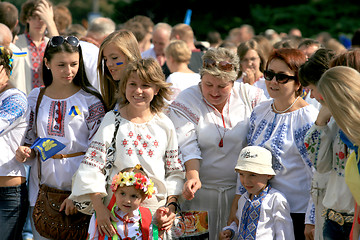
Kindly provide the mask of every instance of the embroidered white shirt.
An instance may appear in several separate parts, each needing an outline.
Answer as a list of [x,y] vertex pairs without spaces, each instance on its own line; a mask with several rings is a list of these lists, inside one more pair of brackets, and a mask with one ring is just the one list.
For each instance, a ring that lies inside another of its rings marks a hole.
[[26,177],[26,173],[24,165],[15,160],[16,149],[23,144],[27,127],[27,122],[30,110],[28,107],[28,102],[24,93],[15,88],[12,88],[0,93],[0,166],[0,176],[19,176]]
[[[292,220],[290,214],[290,208],[288,203],[286,199],[282,193],[272,187],[262,201],[260,211],[259,219],[256,226],[256,235],[254,239],[261,240],[267,240],[271,239],[282,240],[291,240],[295,239],[294,236]],[[238,233],[246,230],[244,229],[240,229],[241,225],[241,221],[244,209],[245,203],[248,201],[250,201],[248,192],[245,192],[241,197],[238,202],[238,209],[235,216],[239,219],[239,226],[234,222],[229,226],[226,227],[222,230],[230,229],[234,234],[231,239],[241,239]]]
[[[82,90],[80,90],[68,98],[64,99],[53,99],[44,95],[39,108],[36,124],[38,137],[46,137],[53,138],[67,146],[57,154],[68,154],[86,151],[92,138],[100,125],[101,121],[105,114],[104,107],[100,100],[96,97]],[[70,191],[71,189],[72,177],[78,168],[84,155],[75,157],[59,159],[54,159],[50,158],[41,164],[41,183],[58,189]],[[29,127],[26,137],[25,142],[31,145],[36,139],[34,123],[34,115],[37,99],[41,88],[35,88],[29,93],[28,100],[31,109]],[[38,174],[37,159],[27,160],[31,164],[29,193],[30,206],[34,206],[37,197],[38,189]],[[79,114],[71,117],[70,111],[73,106],[79,109]]]
[[319,173],[326,173],[330,171],[329,178],[327,185],[323,202],[324,207],[329,208],[342,213],[354,213],[354,201],[351,193],[345,181],[345,167],[347,160],[347,150],[349,156],[352,151],[349,149],[346,150],[346,146],[340,138],[340,129],[332,117],[330,121],[326,126],[319,126],[315,124],[310,128],[305,137],[305,145],[310,158],[314,165],[314,166]]
[[171,83],[172,85],[170,88],[172,89],[173,95],[171,95],[171,99],[170,103],[177,97],[180,92],[188,88],[189,87],[196,85],[200,82],[200,74],[196,73],[187,73],[179,72],[175,72],[171,74],[170,74],[166,80],[167,83]]

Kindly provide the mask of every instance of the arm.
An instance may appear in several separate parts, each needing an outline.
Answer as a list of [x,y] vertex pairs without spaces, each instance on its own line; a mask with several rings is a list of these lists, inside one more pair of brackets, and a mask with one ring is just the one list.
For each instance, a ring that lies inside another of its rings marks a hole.
[[92,194],[89,194],[94,208],[96,213],[97,223],[98,230],[100,235],[104,235],[105,234],[110,237],[116,234],[116,232],[111,223],[111,221],[118,221],[111,213],[107,207],[103,204],[103,201],[101,195],[102,194],[96,193]]
[[187,180],[184,185],[182,193],[185,199],[190,200],[194,198],[196,191],[200,189],[201,187],[201,182],[199,176],[200,160],[198,159],[192,159],[185,162],[186,174],[186,178]]
[[319,173],[324,173],[330,171],[332,168],[333,148],[333,143],[335,136],[336,132],[333,131],[337,129],[328,127],[328,122],[331,116],[328,110],[328,108],[323,106],[320,111],[314,125],[313,125],[305,135],[304,142],[308,155],[314,166]]
[[273,239],[280,240],[293,240],[295,239],[294,234],[292,220],[290,214],[290,207],[286,199],[281,193],[278,192],[274,194],[275,197],[273,207],[272,205],[271,213],[274,217],[274,226],[275,238]]
[[45,0],[41,0],[36,9],[34,12],[35,13],[40,16],[41,19],[43,20],[47,27],[48,32],[48,36],[51,37],[55,36],[59,36],[59,33],[56,26],[54,19],[53,7],[46,1]]

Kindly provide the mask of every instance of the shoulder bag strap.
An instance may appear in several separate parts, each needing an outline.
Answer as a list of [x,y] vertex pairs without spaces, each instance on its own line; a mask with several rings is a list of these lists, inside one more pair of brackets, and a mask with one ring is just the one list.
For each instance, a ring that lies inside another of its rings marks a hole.
[[[40,88],[40,91],[37,100],[35,109],[34,118],[34,124],[33,122],[35,129],[35,133],[37,137],[37,118],[39,107],[41,103],[46,88],[44,87],[45,88]],[[41,162],[39,154],[37,154],[38,168],[38,172],[39,184],[40,186],[41,180]]]

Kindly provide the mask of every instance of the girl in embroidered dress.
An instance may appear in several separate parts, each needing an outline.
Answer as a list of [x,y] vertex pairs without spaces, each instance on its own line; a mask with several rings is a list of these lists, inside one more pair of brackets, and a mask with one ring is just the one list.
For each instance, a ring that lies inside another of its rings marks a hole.
[[[19,147],[16,153],[16,159],[21,162],[27,162],[31,165],[29,190],[30,192],[30,209],[33,210],[39,189],[38,166],[38,162],[35,157],[36,153],[33,149],[27,147],[33,144],[37,137],[44,138],[53,138],[65,145],[65,148],[45,161],[41,163],[41,184],[62,190],[71,191],[71,178],[77,169],[88,146],[92,138],[100,125],[101,121],[105,114],[105,110],[101,96],[90,84],[86,76],[79,41],[76,37],[67,37],[57,36],[50,39],[45,51],[43,66],[43,77],[45,86],[44,95],[39,105],[37,114],[35,115],[36,104],[40,92],[40,88],[33,89],[28,97],[29,104],[31,109],[29,126],[25,141],[26,146]],[[61,206],[60,211],[64,210],[67,215],[77,213],[72,200],[66,199]],[[36,240],[41,238],[33,226],[33,232]]]
[[112,33],[104,39],[101,45],[99,50],[98,65],[98,70],[100,78],[100,87],[107,109],[111,110],[118,107],[117,104],[117,93],[120,79],[128,63],[137,59],[141,59],[141,56],[137,40],[131,31],[125,30],[120,30]]
[[242,149],[235,170],[239,175],[240,181],[247,191],[241,197],[238,202],[238,209],[236,215],[240,221],[238,225],[233,221],[230,226],[225,227],[223,232],[220,235],[220,239],[249,239],[266,240],[270,239],[283,240],[293,240],[294,236],[290,214],[290,208],[286,199],[281,192],[270,186],[269,180],[276,175],[272,167],[272,155],[270,151],[262,147],[256,146],[250,146]]
[[27,125],[26,121],[29,114],[28,103],[25,94],[14,87],[9,81],[12,68],[12,53],[9,48],[0,46],[0,153],[1,151],[0,160],[0,226],[0,235],[2,239],[21,239],[21,229],[23,228],[28,210],[28,193],[26,183],[26,173],[24,165],[15,160],[15,152],[18,147],[23,144]]
[[184,187],[183,195],[187,200],[183,206],[183,210],[190,210],[209,211],[209,233],[210,239],[218,239],[218,235],[222,228],[227,225],[226,221],[229,215],[231,200],[235,194],[236,176],[234,169],[240,150],[247,145],[246,136],[249,129],[249,117],[254,106],[266,99],[261,89],[242,83],[235,82],[238,71],[239,60],[236,54],[225,48],[210,49],[203,55],[203,66],[200,71],[201,79],[199,85],[193,86],[182,91],[169,107],[169,115],[176,128],[180,148],[185,164],[187,181]]
[[[157,191],[151,198],[144,201],[141,205],[149,208],[154,212],[160,207],[169,204],[166,210],[170,210],[160,224],[161,228],[170,229],[175,216],[176,205],[177,195],[181,194],[184,176],[183,166],[178,158],[178,146],[175,129],[170,119],[163,114],[162,110],[165,105],[165,99],[169,100],[170,88],[166,82],[160,66],[155,59],[139,59],[129,64],[121,78],[119,86],[119,109],[107,113],[84,158],[74,178],[71,199],[80,202],[91,202],[97,214],[98,226],[104,226],[104,228],[98,228],[100,235],[104,233],[110,237],[116,234],[115,230],[111,224],[113,217],[110,211],[106,208],[113,194],[110,188],[105,184],[111,184],[111,180],[121,169],[139,164],[143,166],[144,170],[154,183]],[[112,144],[115,128],[115,123],[119,123],[115,137],[116,147],[114,155],[114,162],[107,161],[106,154]],[[109,178],[105,179],[103,171],[109,171],[110,168]]]
[[[142,169],[141,164],[134,167],[124,169],[113,177],[111,187],[113,195],[108,207],[112,214],[117,220],[112,222],[112,224],[115,229],[116,235],[112,238],[108,239],[118,239],[119,237],[124,240],[137,239],[157,239],[162,236],[163,232],[159,232],[157,226],[152,224],[152,216],[150,210],[147,208],[139,206],[146,198],[151,198],[155,191],[153,182]],[[88,240],[101,240],[105,239],[105,235],[99,235],[96,213],[94,213],[90,222]]]
[[[306,151],[304,143],[304,138],[308,129],[312,126],[318,112],[316,108],[304,101],[300,96],[302,92],[302,87],[297,77],[297,73],[300,66],[305,63],[306,57],[304,53],[296,49],[277,49],[271,54],[267,63],[264,75],[268,92],[272,99],[262,103],[253,110],[250,119],[250,130],[248,134],[248,144],[251,145],[265,147],[271,151],[275,162],[273,166],[277,175],[270,181],[273,187],[283,192],[289,203],[293,222],[295,235],[296,239],[305,239],[304,232],[310,240],[314,227],[314,208],[310,194],[311,181],[314,169]],[[241,195],[245,190],[241,185],[240,181],[238,180],[237,194],[234,203],[239,199]],[[232,212],[238,207],[234,204]]]

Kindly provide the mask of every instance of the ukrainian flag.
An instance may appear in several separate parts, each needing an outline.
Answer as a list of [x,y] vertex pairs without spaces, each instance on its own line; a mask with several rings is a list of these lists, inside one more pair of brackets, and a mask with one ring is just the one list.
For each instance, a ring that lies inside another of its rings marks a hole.
[[40,157],[42,161],[46,161],[49,157],[50,158],[56,154],[60,151],[65,148],[65,145],[55,139],[49,138],[42,138],[38,137],[35,141],[30,148],[33,149],[37,149],[40,155]]

